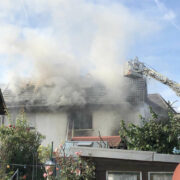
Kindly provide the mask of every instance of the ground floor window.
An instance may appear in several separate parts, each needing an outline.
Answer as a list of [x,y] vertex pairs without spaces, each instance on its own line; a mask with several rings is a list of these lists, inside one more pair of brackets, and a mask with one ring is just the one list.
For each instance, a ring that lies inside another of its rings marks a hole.
[[172,180],[173,173],[171,172],[149,172],[148,175],[148,180]]
[[142,178],[141,172],[112,172],[110,170],[107,174],[107,180],[141,180]]

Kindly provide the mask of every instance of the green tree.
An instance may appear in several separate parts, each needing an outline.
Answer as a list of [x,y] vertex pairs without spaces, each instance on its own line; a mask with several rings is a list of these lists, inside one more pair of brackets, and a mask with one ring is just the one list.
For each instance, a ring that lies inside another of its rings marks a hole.
[[[34,129],[30,129],[30,126],[28,125],[24,111],[22,111],[18,116],[16,120],[16,125],[2,126],[0,128],[0,161],[1,165],[0,172],[0,179],[5,179],[6,175],[12,175],[18,168],[22,179],[32,179],[32,173],[34,170],[34,178],[38,173],[35,172],[35,168],[31,165],[39,164],[39,159],[37,151],[44,137],[38,132]],[[39,180],[41,175],[42,177],[42,172],[41,172],[39,178],[38,176]],[[16,164],[20,164],[23,166],[14,165]],[[42,171],[39,167],[38,171]],[[11,119],[8,120],[11,122]]]
[[180,136],[180,119],[176,118],[174,113],[170,111],[169,110],[168,116],[168,120],[164,120],[158,121],[158,116],[150,107],[150,111],[152,116],[153,117],[148,120],[144,120],[146,119],[141,116],[140,117],[141,120],[143,125],[141,126],[136,125],[132,123],[128,124],[128,126],[126,126],[124,121],[121,121],[120,129],[119,133],[122,139],[126,144],[128,149],[138,150],[149,151],[155,151],[159,153],[165,153],[172,154],[174,146],[175,147],[180,148],[179,145],[180,145],[178,137]]

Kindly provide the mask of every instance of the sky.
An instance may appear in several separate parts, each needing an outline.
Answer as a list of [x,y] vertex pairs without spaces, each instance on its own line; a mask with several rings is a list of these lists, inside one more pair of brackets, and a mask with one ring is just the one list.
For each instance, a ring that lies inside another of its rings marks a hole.
[[[132,59],[137,56],[140,60],[160,73],[177,82],[180,82],[179,60],[180,56],[180,1],[176,0],[171,1],[167,0],[71,0],[5,0],[0,0],[0,78],[0,83],[5,83],[9,84],[20,77],[37,77],[40,73],[45,74],[50,62],[57,63],[57,58],[61,59],[60,64],[68,64],[68,68],[72,66],[76,67],[76,71],[80,71],[82,74],[89,71],[100,78],[100,79],[107,74],[109,78],[114,71],[114,76],[118,76],[118,69],[116,65],[126,60]],[[173,107],[180,111],[180,98],[168,87],[152,79],[148,78],[148,93],[159,93],[168,101],[174,102]]]

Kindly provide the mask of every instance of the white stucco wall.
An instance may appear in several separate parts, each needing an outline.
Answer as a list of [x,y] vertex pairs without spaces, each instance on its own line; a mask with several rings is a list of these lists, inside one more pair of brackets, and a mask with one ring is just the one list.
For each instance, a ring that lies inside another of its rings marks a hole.
[[[128,106],[128,104],[125,104],[125,105],[121,107],[109,108],[98,108],[98,109],[93,111],[93,134],[94,136],[98,136],[98,132],[99,130],[102,136],[118,135],[118,132],[120,128],[120,124],[121,120],[124,120],[126,124],[131,123],[140,124],[139,114],[141,114],[140,109],[133,109],[133,108]],[[128,110],[131,109],[131,111]]]
[[101,135],[102,136],[106,136],[113,135],[113,132],[120,124],[119,114],[115,111],[111,110],[105,110],[101,109],[101,110],[94,111],[93,114],[93,133],[95,136],[99,136],[98,131],[100,131]]
[[[43,140],[42,145],[46,145],[51,144],[52,140],[54,143],[54,147],[56,147],[61,143],[65,141],[67,128],[67,113],[62,111],[57,112],[51,111],[53,112],[26,112],[26,116],[29,124],[31,127],[35,127],[42,135],[46,136],[45,140]],[[12,124],[15,124],[15,119],[16,119],[19,112],[20,111],[16,109],[14,110],[10,110],[11,117],[12,121]],[[9,122],[6,116],[5,125],[8,125],[9,123]]]
[[[131,106],[127,105],[129,104],[125,104],[121,106],[111,106],[113,107],[107,106],[102,106],[97,108],[93,108],[92,113],[92,124],[93,130],[92,128],[91,135],[94,136],[99,136],[99,130],[102,136],[107,136],[118,135],[118,133],[120,126],[120,121],[123,120],[127,123],[132,122],[138,124],[139,122],[138,114],[140,114],[140,111]],[[41,111],[31,112],[30,111],[26,113],[30,126],[35,127],[41,134],[46,136],[46,138],[42,143],[42,145],[46,145],[51,144],[52,140],[54,143],[54,147],[56,147],[60,144],[64,142],[66,139],[67,129],[68,119],[68,115],[66,111],[53,111],[45,112]],[[14,123],[15,123],[15,118],[19,111],[18,112],[17,109],[10,112]],[[8,124],[7,120],[4,124]],[[131,111],[128,110],[131,109]]]
[[54,147],[56,147],[60,144],[65,141],[66,136],[67,124],[67,116],[66,112],[43,112],[39,113],[36,113],[35,116],[35,120],[34,125],[39,132],[46,136],[46,138],[43,142],[42,145],[46,145],[51,143],[53,140],[54,144]]

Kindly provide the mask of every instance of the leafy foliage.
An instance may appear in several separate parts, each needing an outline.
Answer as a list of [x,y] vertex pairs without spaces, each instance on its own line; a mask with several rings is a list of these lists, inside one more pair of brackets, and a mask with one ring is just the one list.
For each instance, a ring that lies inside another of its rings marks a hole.
[[140,126],[130,123],[126,128],[125,122],[121,120],[121,124],[119,133],[122,139],[126,142],[128,149],[138,150],[151,151],[155,151],[159,153],[166,153],[170,154],[173,152],[173,148],[175,147],[180,148],[180,145],[178,137],[180,136],[180,119],[176,118],[174,114],[170,111],[169,110],[168,116],[168,120],[166,121],[160,121],[158,120],[158,116],[150,107],[150,113],[151,111],[152,118],[147,121],[141,115],[140,118],[143,124],[144,125]]
[[48,161],[51,155],[51,146],[50,145],[46,146],[44,146],[40,145],[38,149],[38,155],[39,159],[42,164],[46,163],[47,159]]
[[[22,111],[19,115],[16,120],[16,125],[2,126],[0,128],[0,160],[2,164],[1,163],[0,174],[0,179],[4,180],[6,175],[12,175],[17,169],[18,168],[20,172],[21,177],[25,178],[26,179],[32,179],[31,175],[32,173],[32,164],[35,164],[35,159],[38,164],[39,160],[37,150],[40,145],[42,140],[44,137],[39,133],[35,130],[30,129],[30,127],[27,122],[26,119],[24,111]],[[17,166],[12,164],[23,164],[27,166]]]

